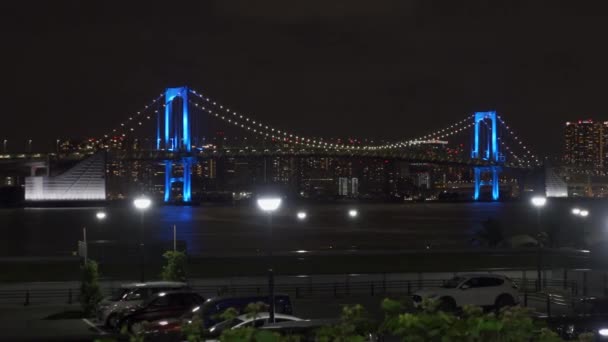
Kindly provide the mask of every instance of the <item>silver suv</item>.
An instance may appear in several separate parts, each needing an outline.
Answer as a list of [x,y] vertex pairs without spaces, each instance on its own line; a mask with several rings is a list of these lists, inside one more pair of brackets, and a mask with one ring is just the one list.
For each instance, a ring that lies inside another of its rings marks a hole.
[[97,313],[97,318],[99,322],[110,328],[116,327],[119,317],[121,311],[129,309],[138,305],[156,293],[164,291],[187,289],[188,285],[186,283],[178,282],[158,281],[156,282],[136,283],[122,284],[120,290],[116,295],[105,298],[99,305]]

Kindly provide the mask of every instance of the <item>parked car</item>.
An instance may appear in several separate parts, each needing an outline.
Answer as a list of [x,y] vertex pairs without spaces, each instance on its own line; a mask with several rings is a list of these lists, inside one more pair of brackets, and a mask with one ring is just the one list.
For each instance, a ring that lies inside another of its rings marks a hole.
[[608,316],[608,298],[604,297],[585,297],[581,298],[574,303],[574,312],[578,314],[595,315],[603,314]]
[[[269,305],[269,296],[263,296],[228,297],[216,297],[208,299],[201,308],[202,309],[200,314],[206,327],[211,327],[221,322],[223,320],[218,316],[227,309],[232,308],[236,309],[239,313],[244,314],[244,311],[248,304],[253,303],[258,303],[260,302]],[[294,312],[293,311],[289,295],[276,294],[275,297],[275,313],[290,315]],[[192,317],[194,313],[190,313],[190,317]]]
[[580,315],[565,316],[546,318],[547,326],[557,333],[563,340],[578,340],[579,335],[583,333],[593,333],[595,336],[595,341],[608,341],[608,315],[604,314],[578,314]]
[[[217,324],[210,328],[209,331],[212,336],[219,336],[224,330],[233,329],[237,329],[243,327],[252,327],[259,328],[269,323],[270,316],[268,312],[262,312],[253,317],[248,314],[241,315],[229,320],[224,321]],[[289,315],[279,314],[275,314],[275,323],[289,322],[294,321],[301,321],[301,319],[297,317]]]
[[139,306],[130,309],[122,312],[118,325],[121,330],[126,327],[129,332],[135,333],[144,331],[145,326],[144,322],[150,322],[165,319],[177,318],[181,316],[185,313],[191,311],[193,307],[198,307],[204,303],[203,297],[191,291],[173,291],[171,292],[160,292],[150,298]]
[[[147,335],[156,337],[167,336],[177,336],[181,335],[181,329],[183,324],[192,322],[194,315],[199,315],[203,323],[203,327],[210,328],[224,321],[218,316],[229,308],[234,308],[241,314],[245,313],[244,311],[248,304],[261,302],[261,303],[269,304],[269,296],[248,296],[246,297],[218,297],[207,299],[203,305],[196,306],[179,318],[169,319],[164,318],[148,325],[145,330]],[[275,295],[275,309],[276,315],[292,315],[292,310],[291,302],[289,295]]]
[[477,274],[465,274],[457,276],[452,279],[445,282],[441,287],[424,289],[415,292],[412,298],[415,306],[420,306],[424,298],[435,299],[439,301],[440,309],[447,311],[451,311],[464,305],[474,305],[484,307],[491,307],[500,308],[517,304],[519,301],[519,297],[517,285],[509,278],[501,275],[486,273],[481,273]]
[[[337,324],[341,321],[338,319],[314,319],[312,320],[289,321],[283,322],[271,323],[261,326],[260,329],[271,331],[284,336],[298,336],[298,341],[303,342],[315,342],[319,340],[316,338],[317,330],[323,327]],[[375,342],[379,340],[378,336],[374,334],[368,334],[363,341],[370,342]]]
[[156,281],[157,282],[135,283],[122,284],[119,291],[115,295],[107,297],[102,300],[98,308],[96,316],[98,321],[107,327],[113,328],[117,325],[120,312],[139,305],[156,293],[174,290],[187,289],[188,285],[182,282],[178,282]]

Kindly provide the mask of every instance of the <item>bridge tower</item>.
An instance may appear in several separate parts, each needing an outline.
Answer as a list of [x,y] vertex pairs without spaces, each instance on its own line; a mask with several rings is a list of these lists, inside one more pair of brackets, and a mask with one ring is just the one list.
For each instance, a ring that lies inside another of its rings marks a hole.
[[[165,106],[164,121],[160,119],[160,113],[157,122],[157,150],[173,151],[180,158],[177,160],[165,160],[165,184],[164,201],[167,202],[171,201],[172,187],[173,183],[182,182],[182,202],[191,202],[191,170],[193,162],[193,158],[190,154],[191,150],[191,122],[188,109],[188,88],[184,85],[183,87],[169,88],[165,89]],[[182,165],[183,173],[180,177],[175,177],[173,168],[174,164]],[[181,100],[181,113],[174,113],[175,101]]]
[[[500,164],[504,163],[504,159],[499,152],[497,122],[497,115],[495,111],[490,111],[486,112],[475,112],[474,141],[471,157],[475,160],[489,161],[493,165],[487,166],[476,166],[474,169],[474,200],[479,200],[481,186],[488,185],[492,185],[492,200],[498,200],[500,195],[499,178],[499,174],[501,170]],[[487,182],[482,181],[481,176],[485,173],[491,173],[491,181]],[[486,123],[489,119],[490,123]]]

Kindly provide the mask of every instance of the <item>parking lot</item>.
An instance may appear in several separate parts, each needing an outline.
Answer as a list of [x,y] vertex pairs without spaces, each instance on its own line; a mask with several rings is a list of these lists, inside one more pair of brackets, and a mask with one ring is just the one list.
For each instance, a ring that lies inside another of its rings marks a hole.
[[[373,318],[382,319],[380,303],[383,298],[409,298],[410,293],[420,287],[438,286],[442,279],[449,278],[451,274],[439,274],[393,275],[347,275],[296,277],[278,277],[277,282],[277,292],[288,294],[292,300],[294,316],[305,318],[330,318],[339,316],[342,306],[350,304],[362,304]],[[49,340],[48,336],[52,336],[58,341],[89,341],[102,337],[112,337],[117,340],[126,339],[104,328],[101,323],[92,319],[88,320],[81,317],[79,304],[77,302],[78,283],[47,283],[45,284],[13,284],[11,290],[20,294],[26,288],[30,289],[31,296],[26,306],[21,295],[12,301],[0,301],[0,329],[3,333],[0,339],[8,341],[28,341]],[[232,278],[191,282],[192,288],[206,298],[221,294],[225,296],[237,296],[266,293],[265,280],[261,278]],[[568,313],[571,307],[572,289],[564,289],[561,283],[550,283],[553,295],[539,294],[532,292],[520,295],[519,302],[536,312],[555,315]],[[108,293],[110,285],[116,287],[118,283],[104,283],[104,292]],[[71,298],[66,286],[74,289]],[[48,289],[47,296],[43,296],[45,288]]]

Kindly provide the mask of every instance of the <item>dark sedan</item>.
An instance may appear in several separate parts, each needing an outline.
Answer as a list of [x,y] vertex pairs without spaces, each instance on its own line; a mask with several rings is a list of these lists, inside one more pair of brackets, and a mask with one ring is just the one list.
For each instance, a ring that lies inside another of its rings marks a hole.
[[189,291],[174,291],[172,292],[162,292],[155,295],[137,307],[125,312],[119,322],[118,326],[121,330],[126,328],[131,333],[143,332],[146,323],[158,320],[176,318],[181,316],[185,313],[190,311],[193,307],[204,304],[204,298],[197,294]]

